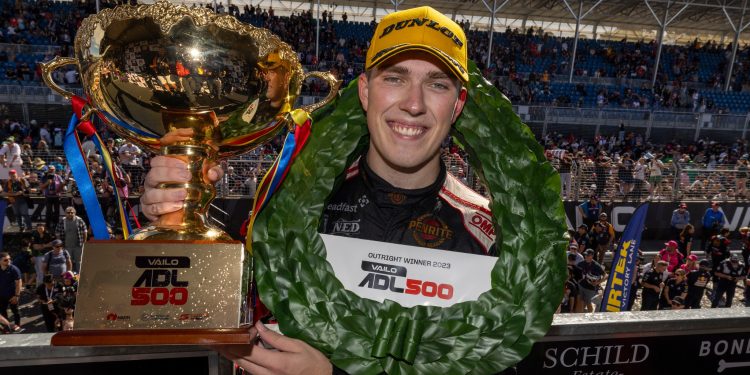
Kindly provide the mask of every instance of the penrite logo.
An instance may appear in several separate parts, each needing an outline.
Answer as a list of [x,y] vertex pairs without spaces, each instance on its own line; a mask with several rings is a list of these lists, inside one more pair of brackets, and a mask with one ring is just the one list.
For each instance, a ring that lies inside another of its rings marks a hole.
[[453,231],[449,229],[446,223],[441,219],[430,213],[421,216],[414,220],[411,220],[408,225],[408,229],[412,230],[413,237],[419,246],[433,248],[441,245],[445,240],[453,238]]
[[141,256],[136,256],[135,262],[136,268],[146,268],[134,284],[131,293],[131,305],[135,306],[152,305],[183,305],[187,302],[189,293],[187,288],[190,282],[179,280],[179,268],[190,268],[190,258],[183,256],[165,256],[161,257]]
[[362,261],[361,270],[368,272],[358,286],[379,290],[388,290],[395,293],[402,293],[449,300],[453,297],[454,289],[451,284],[442,284],[430,281],[425,281],[407,278],[406,277],[404,287],[398,285],[402,277],[405,278],[407,274],[407,269],[402,266],[378,263],[366,261]]
[[476,213],[471,219],[471,225],[477,228],[483,232],[486,235],[491,238],[494,238],[495,232],[491,219],[483,215]]
[[360,229],[360,221],[359,219],[351,221],[344,220],[339,218],[334,224],[333,230],[332,230],[331,234],[336,235],[347,235],[359,233]]

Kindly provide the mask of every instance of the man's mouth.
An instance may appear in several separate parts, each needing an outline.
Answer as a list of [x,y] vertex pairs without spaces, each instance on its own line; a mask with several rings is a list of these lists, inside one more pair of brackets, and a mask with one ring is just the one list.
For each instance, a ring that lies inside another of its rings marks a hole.
[[397,122],[389,121],[388,126],[398,135],[404,137],[417,137],[425,133],[427,129],[423,126],[407,125]]

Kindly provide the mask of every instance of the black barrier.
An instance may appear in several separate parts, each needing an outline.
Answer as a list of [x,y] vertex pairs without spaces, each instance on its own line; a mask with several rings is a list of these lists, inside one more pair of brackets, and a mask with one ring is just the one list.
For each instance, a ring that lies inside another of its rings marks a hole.
[[[678,203],[674,202],[650,202],[642,239],[643,241],[656,240],[661,241],[671,239],[673,235],[670,223],[673,211],[677,209]],[[750,202],[721,203],[720,209],[726,214],[727,226],[733,233],[743,226],[750,226]],[[640,203],[618,202],[604,204],[603,212],[607,213],[609,222],[613,225],[615,231],[619,233],[623,231],[633,213]],[[702,227],[702,219],[707,209],[710,209],[709,202],[686,202],[691,218],[690,223],[694,225],[696,229],[694,238],[700,238]],[[576,208],[581,203],[571,202],[564,202],[567,219],[567,226],[571,229],[583,223],[580,213]]]
[[621,313],[571,314],[557,315],[550,331],[542,340],[534,345],[530,354],[514,368],[507,370],[502,374],[533,375],[557,374],[576,375],[608,375],[723,374],[750,374],[750,314],[747,309],[712,309],[706,310],[659,311]]

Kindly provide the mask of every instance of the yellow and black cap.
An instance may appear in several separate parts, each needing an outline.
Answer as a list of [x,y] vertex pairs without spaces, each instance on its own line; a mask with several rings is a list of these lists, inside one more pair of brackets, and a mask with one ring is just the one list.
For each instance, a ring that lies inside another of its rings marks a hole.
[[365,70],[369,70],[389,58],[404,51],[418,50],[427,52],[442,60],[451,71],[463,82],[468,82],[467,58],[467,42],[465,34],[461,27],[445,15],[430,7],[425,6],[392,13],[383,18],[377,27],[366,56]]

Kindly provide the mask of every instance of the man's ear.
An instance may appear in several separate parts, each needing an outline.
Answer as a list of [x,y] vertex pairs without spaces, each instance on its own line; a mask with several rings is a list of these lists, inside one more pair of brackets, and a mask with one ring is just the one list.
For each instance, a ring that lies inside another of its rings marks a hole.
[[358,79],[358,93],[361,104],[364,111],[367,112],[368,108],[368,83],[369,85],[368,79],[365,73],[361,73]]
[[461,87],[461,90],[458,95],[456,101],[454,105],[453,114],[451,119],[451,123],[455,123],[458,117],[461,113],[467,99],[467,90],[465,87]]

